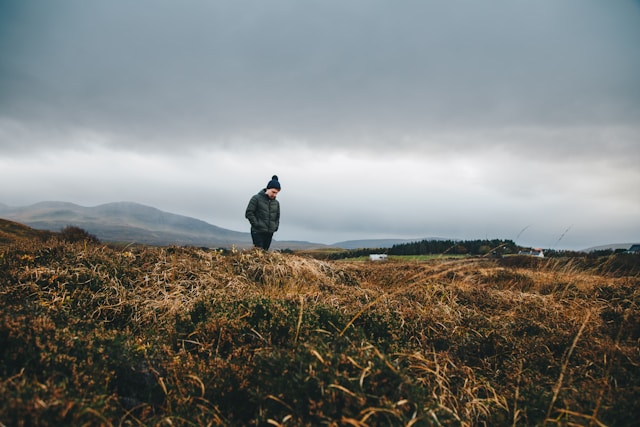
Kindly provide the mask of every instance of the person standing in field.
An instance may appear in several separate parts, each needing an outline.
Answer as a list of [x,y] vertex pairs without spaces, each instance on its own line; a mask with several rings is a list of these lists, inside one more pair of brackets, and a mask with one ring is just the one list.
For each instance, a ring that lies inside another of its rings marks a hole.
[[277,174],[271,178],[266,187],[253,196],[251,198],[246,209],[245,216],[249,221],[251,225],[251,235],[254,246],[268,251],[271,244],[273,235],[279,229],[280,213],[280,208],[279,201],[275,199],[281,189]]

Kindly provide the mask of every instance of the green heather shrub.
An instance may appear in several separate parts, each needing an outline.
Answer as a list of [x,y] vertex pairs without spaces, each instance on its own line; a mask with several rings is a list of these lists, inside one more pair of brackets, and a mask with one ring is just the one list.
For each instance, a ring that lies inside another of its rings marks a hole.
[[75,226],[68,225],[61,230],[60,235],[62,239],[68,242],[82,242],[99,243],[99,239],[94,235],[79,227]]

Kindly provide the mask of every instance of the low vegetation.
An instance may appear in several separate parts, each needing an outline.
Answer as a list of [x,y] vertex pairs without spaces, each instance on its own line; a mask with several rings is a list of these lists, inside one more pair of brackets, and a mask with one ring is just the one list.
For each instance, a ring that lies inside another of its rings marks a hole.
[[376,262],[324,261],[296,254],[255,251],[222,252],[195,248],[109,247],[91,239],[68,241],[57,236],[47,240],[24,238],[0,245],[0,426],[274,425],[281,426],[434,426],[635,425],[640,407],[640,297],[637,255],[620,254],[589,260],[574,258],[533,259],[528,257],[446,259]]
[[22,224],[10,220],[0,219],[0,245],[4,245],[9,244],[17,240],[26,239],[33,239],[45,241],[55,236],[56,234],[48,231],[36,230]]

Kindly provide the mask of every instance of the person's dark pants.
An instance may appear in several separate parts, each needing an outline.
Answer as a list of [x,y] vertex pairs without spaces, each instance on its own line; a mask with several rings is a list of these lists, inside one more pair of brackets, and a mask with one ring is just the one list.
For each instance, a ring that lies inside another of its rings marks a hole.
[[265,250],[268,250],[271,244],[272,240],[273,233],[265,232],[257,232],[251,231],[251,234],[254,246],[261,248]]

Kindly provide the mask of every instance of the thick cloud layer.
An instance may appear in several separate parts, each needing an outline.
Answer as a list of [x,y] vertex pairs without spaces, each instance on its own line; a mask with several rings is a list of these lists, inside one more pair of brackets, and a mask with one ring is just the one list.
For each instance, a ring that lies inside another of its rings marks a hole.
[[605,2],[585,0],[523,2],[429,1],[204,1],[126,1],[94,2],[63,0],[54,3],[8,0],[0,8],[0,178],[13,184],[2,186],[0,203],[14,205],[54,199],[86,204],[131,200],[194,216],[223,227],[245,230],[244,203],[276,172],[282,179],[283,226],[276,238],[331,242],[353,238],[388,237],[514,238],[520,234],[521,244],[575,248],[640,239],[640,170],[636,167],[640,156],[640,2],[632,1]]

